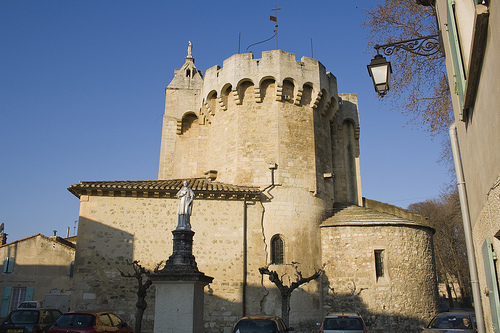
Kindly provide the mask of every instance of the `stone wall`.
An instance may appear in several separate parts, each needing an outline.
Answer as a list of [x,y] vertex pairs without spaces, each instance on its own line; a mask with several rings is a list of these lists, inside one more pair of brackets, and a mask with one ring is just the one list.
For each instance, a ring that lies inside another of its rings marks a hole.
[[[199,270],[215,279],[205,290],[205,319],[207,332],[227,332],[243,314],[271,314],[280,315],[280,299],[275,286],[259,273],[258,268],[268,265],[270,258],[269,249],[272,236],[279,233],[285,241],[285,263],[298,262],[303,275],[310,274],[321,265],[318,225],[322,219],[323,203],[308,192],[278,187],[270,190],[266,193],[274,198],[272,202],[258,201],[196,199],[191,220],[194,236],[193,251]],[[76,265],[75,290],[72,307],[80,309],[108,308],[123,316],[130,323],[134,322],[136,280],[122,277],[119,270],[129,274],[133,270],[127,262],[139,260],[141,265],[150,269],[170,256],[172,249],[172,232],[177,224],[177,199],[128,197],[82,196],[81,203]],[[317,284],[310,284],[302,288],[302,298],[293,300],[292,307],[293,321],[297,323],[314,317],[320,310]],[[154,317],[154,285],[148,292],[148,306],[144,319],[144,331],[151,331]],[[293,281],[296,277],[287,265],[274,265],[274,269],[285,269]],[[245,303],[243,299],[243,287],[246,292]],[[283,198],[295,198],[291,202]],[[309,224],[303,221],[316,221]]]

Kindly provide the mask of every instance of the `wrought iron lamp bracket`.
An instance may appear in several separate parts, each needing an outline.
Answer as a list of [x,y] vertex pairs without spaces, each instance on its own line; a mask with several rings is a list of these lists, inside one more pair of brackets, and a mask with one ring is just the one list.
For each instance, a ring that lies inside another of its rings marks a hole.
[[381,45],[375,45],[374,47],[377,51],[378,56],[381,51],[383,55],[391,56],[393,53],[402,49],[414,54],[424,56],[429,56],[433,55],[437,53],[441,50],[441,46],[439,38],[439,35],[432,35],[424,37],[411,39],[398,42],[385,44]]

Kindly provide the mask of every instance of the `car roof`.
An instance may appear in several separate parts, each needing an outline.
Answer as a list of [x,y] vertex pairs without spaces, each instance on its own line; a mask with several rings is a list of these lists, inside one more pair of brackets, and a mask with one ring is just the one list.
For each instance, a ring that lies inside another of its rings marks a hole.
[[277,316],[257,315],[249,315],[251,316],[246,316],[241,318],[240,320],[264,320],[266,319],[277,320],[281,318]]
[[453,310],[455,311],[444,312],[437,314],[436,317],[443,317],[453,315],[469,315],[473,316],[476,314],[472,311]]
[[11,310],[11,312],[18,311],[45,311],[49,310],[56,311],[60,311],[59,309],[53,308],[16,308],[18,309]]
[[335,318],[340,316],[357,317],[361,317],[361,316],[355,313],[333,313],[328,315],[324,318]]
[[70,314],[92,314],[94,315],[104,313],[112,313],[111,311],[95,310],[77,310],[73,311],[64,313],[65,315]]

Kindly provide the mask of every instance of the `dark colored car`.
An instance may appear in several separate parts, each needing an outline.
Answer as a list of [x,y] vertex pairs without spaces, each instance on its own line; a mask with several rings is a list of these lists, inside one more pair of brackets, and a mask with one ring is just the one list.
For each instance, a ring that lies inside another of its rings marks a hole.
[[354,314],[347,314],[343,313],[341,314],[333,314],[325,317],[323,321],[319,330],[319,333],[368,333],[367,326],[371,326],[369,323],[365,323],[363,319],[360,315]]
[[286,332],[293,331],[293,328],[288,328],[280,317],[276,316],[248,316],[240,319],[236,324],[233,330],[233,333],[282,333]]
[[61,311],[54,309],[18,309],[10,312],[4,322],[0,326],[0,333],[46,333],[49,329],[62,315]]
[[434,317],[422,332],[423,333],[440,333],[444,332],[449,333],[473,333],[477,332],[474,312],[458,311],[453,312],[444,312],[439,314]]
[[101,311],[73,311],[75,312],[64,313],[48,331],[50,333],[64,332],[79,333],[113,332],[120,333],[133,333],[133,329],[129,326],[119,317],[111,312]]

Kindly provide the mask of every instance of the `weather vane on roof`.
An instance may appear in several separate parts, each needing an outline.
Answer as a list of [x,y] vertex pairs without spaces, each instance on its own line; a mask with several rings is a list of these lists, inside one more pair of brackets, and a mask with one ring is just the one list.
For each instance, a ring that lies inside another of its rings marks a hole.
[[276,43],[276,49],[278,49],[278,31],[277,14],[278,10],[280,10],[283,8],[277,8],[277,6],[276,4],[274,9],[271,9],[271,11],[275,11],[275,16],[270,15],[270,20],[275,22],[276,23],[275,27]]
[[276,23],[274,32],[276,33],[271,37],[265,40],[255,43],[252,44],[247,47],[246,52],[248,52],[248,51],[252,46],[266,42],[270,40],[275,37],[276,37],[276,49],[278,49],[278,30],[277,15],[277,11],[283,9],[281,8],[277,8],[276,4],[275,7],[276,8],[271,9],[271,11],[275,11],[275,16],[270,15],[270,20],[275,22]]

